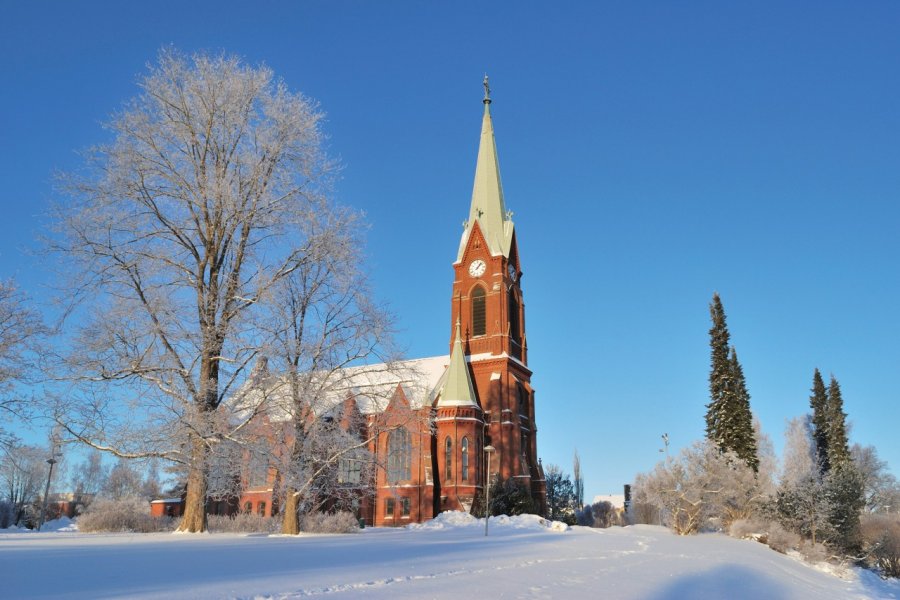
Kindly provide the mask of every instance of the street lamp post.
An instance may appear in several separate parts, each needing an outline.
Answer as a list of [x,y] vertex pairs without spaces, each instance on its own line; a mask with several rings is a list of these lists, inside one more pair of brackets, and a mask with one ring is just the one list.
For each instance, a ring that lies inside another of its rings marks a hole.
[[490,459],[495,450],[493,446],[489,445],[483,448],[487,458],[487,467],[485,475],[486,502],[485,513],[485,536],[488,537],[488,524],[491,510],[490,509]]
[[49,489],[52,476],[53,468],[57,461],[55,457],[57,453],[53,452],[46,462],[51,466],[49,468],[42,508],[39,521],[38,531],[42,530],[47,510]]

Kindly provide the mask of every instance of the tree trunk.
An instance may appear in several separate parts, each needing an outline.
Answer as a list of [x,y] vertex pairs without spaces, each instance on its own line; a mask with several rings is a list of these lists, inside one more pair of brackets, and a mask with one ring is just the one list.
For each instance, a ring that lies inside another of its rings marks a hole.
[[188,477],[185,504],[185,510],[182,520],[177,529],[178,532],[188,532],[193,533],[206,532],[208,527],[206,509],[206,499],[208,487],[207,458],[208,450],[202,439],[195,437],[192,441],[192,456],[191,465]]
[[296,492],[293,488],[287,488],[285,498],[285,504],[283,512],[282,530],[282,534],[295,535],[299,534],[299,519],[298,514],[299,502],[299,498]]

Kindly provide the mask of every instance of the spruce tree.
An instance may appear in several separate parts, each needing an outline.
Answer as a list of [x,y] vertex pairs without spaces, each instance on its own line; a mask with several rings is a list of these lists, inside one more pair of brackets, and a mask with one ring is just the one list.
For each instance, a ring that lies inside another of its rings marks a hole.
[[829,451],[829,418],[827,412],[828,395],[822,377],[817,367],[814,371],[812,394],[809,399],[812,410],[813,438],[815,443],[819,474],[824,475],[830,470]]
[[731,346],[730,364],[735,387],[734,445],[733,450],[747,465],[757,472],[759,465],[755,432],[753,426],[753,420],[750,408],[750,396],[747,388],[743,370],[738,360],[735,349]]
[[715,293],[709,308],[713,327],[709,330],[711,354],[710,389],[710,402],[707,406],[706,423],[706,435],[722,452],[733,451],[755,471],[758,467],[758,460],[748,394],[743,372],[734,349],[729,345],[730,335],[727,328],[725,312],[719,295]]
[[729,359],[729,345],[730,335],[727,328],[725,313],[718,293],[714,293],[710,308],[712,326],[709,331],[711,354],[711,369],[709,378],[710,402],[707,406],[706,421],[706,437],[723,450],[727,449],[728,434],[731,428],[730,418],[730,410],[734,403],[734,389],[733,372]]
[[832,374],[827,392],[826,411],[828,426],[827,432],[828,440],[828,462],[832,466],[850,461],[850,455],[848,439],[846,428],[846,414],[843,410],[843,402],[839,384]]

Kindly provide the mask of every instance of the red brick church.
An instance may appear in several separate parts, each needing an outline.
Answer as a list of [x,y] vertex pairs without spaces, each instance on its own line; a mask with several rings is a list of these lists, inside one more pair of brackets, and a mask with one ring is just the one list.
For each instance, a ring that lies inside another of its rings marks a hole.
[[[546,510],[546,491],[543,471],[537,457],[534,397],[527,360],[524,305],[521,283],[522,269],[512,215],[505,206],[490,107],[491,101],[486,79],[483,117],[471,204],[453,267],[454,274],[450,306],[450,355],[413,361],[426,376],[427,398],[406,398],[406,387],[400,385],[392,402],[408,402],[430,412],[432,430],[418,433],[416,443],[408,443],[403,429],[388,431],[377,444],[388,456],[405,446],[413,453],[408,463],[404,462],[402,472],[392,472],[393,462],[389,459],[387,469],[377,471],[374,513],[369,520],[376,525],[402,524],[429,519],[444,510],[470,510],[476,498],[483,495],[485,483],[497,476],[504,479],[514,477],[526,484],[542,510]],[[488,475],[484,448],[494,447]]]
[[[450,355],[404,361],[385,370],[360,368],[358,374],[346,371],[342,414],[360,417],[358,422],[382,426],[370,450],[384,458],[375,473],[375,495],[361,500],[358,514],[370,525],[385,526],[424,521],[447,509],[469,511],[477,499],[483,497],[486,483],[496,477],[520,479],[531,491],[533,499],[546,513],[546,486],[537,452],[534,395],[528,363],[520,255],[511,212],[505,206],[491,114],[489,89],[485,78],[484,108],[471,205],[453,267],[454,274],[450,302]],[[272,476],[245,488],[235,508],[268,516],[274,513]],[[493,447],[488,474],[485,447]],[[160,501],[154,512],[173,509]]]

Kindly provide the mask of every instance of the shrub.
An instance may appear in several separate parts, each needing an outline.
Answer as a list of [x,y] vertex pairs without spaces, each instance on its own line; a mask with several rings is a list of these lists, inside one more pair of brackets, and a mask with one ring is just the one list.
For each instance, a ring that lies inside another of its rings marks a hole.
[[778,523],[773,522],[767,534],[765,543],[772,549],[785,555],[790,550],[797,550],[803,547],[803,541],[800,535],[786,529]]
[[798,550],[802,544],[802,538],[797,534],[787,530],[776,521],[757,519],[739,519],[733,522],[729,529],[729,534],[733,537],[744,539],[752,539],[768,545],[772,549],[783,554],[790,550]]
[[833,553],[829,549],[824,543],[819,542],[815,543],[807,543],[802,545],[800,552],[803,557],[807,562],[814,563],[827,561],[833,557]]
[[512,477],[504,480],[495,480],[491,486],[491,515],[499,515],[504,514],[510,516],[525,514],[536,514],[537,510],[528,487],[521,481]]
[[300,530],[309,533],[333,533],[337,534],[356,533],[359,531],[359,522],[352,512],[343,512],[329,513],[313,512],[302,515],[300,523]]
[[131,532],[144,533],[174,530],[174,519],[167,517],[150,517],[148,503],[144,499],[136,497],[127,497],[119,499],[111,499],[99,498],[93,501],[77,519],[79,531],[86,532]]
[[861,531],[864,550],[868,563],[873,567],[878,569],[884,577],[900,578],[900,515],[874,514],[864,515],[861,524]]
[[264,517],[256,514],[248,513],[240,513],[232,516],[220,515],[208,515],[208,528],[210,532],[221,533],[276,533],[281,531],[281,518]]

